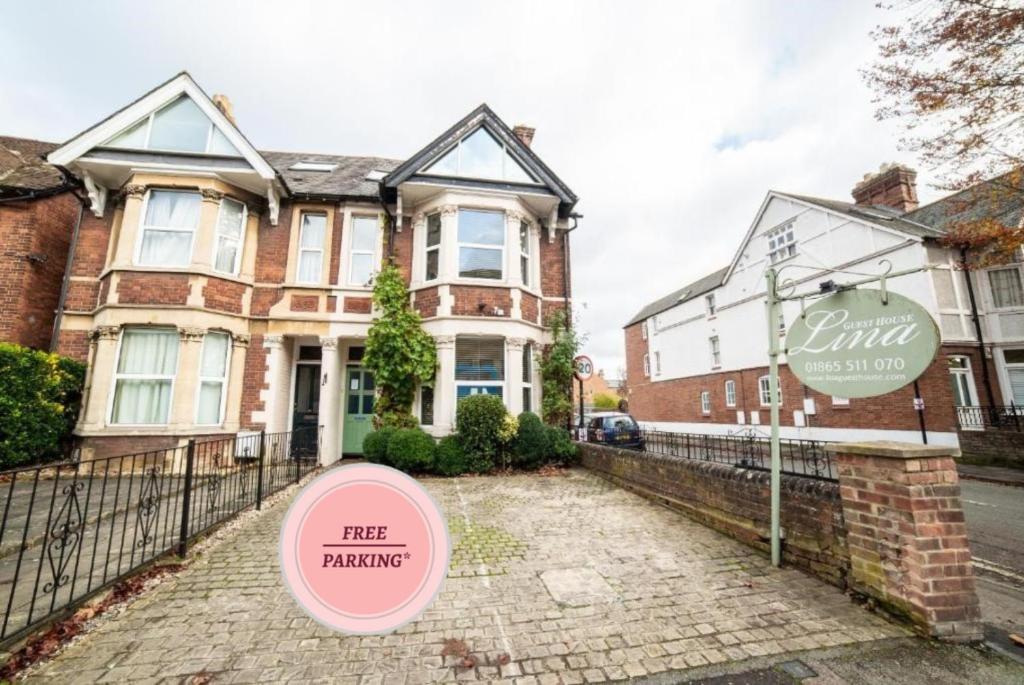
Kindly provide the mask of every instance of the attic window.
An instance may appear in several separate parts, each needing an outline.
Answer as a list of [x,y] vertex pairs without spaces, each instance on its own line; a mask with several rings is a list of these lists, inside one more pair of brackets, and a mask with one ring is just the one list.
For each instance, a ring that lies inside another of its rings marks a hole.
[[106,146],[118,148],[200,153],[227,156],[242,156],[237,149],[189,96],[183,95],[124,130],[106,142]]
[[337,168],[337,164],[325,162],[305,161],[301,161],[292,165],[289,169],[291,171],[327,172],[332,172]]
[[374,169],[366,173],[365,180],[370,181],[379,181],[385,178],[388,172],[381,170]]
[[796,243],[793,224],[789,223],[772,231],[767,234],[768,244],[768,254],[771,265],[796,255]]
[[509,151],[508,147],[497,140],[485,128],[481,127],[463,138],[439,160],[426,169],[425,173],[449,176],[455,176],[533,184],[537,182],[519,163]]

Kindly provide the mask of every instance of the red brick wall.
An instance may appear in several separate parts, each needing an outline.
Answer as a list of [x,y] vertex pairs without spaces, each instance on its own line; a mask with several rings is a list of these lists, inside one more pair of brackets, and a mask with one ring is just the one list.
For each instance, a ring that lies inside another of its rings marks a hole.
[[250,315],[264,317],[268,316],[271,308],[283,299],[284,293],[284,288],[278,288],[256,287],[254,289],[250,307]]
[[115,211],[114,207],[109,207],[103,218],[97,218],[91,211],[87,210],[83,213],[71,271],[72,276],[84,276],[99,277],[105,265]]
[[70,357],[84,363],[88,361],[89,343],[89,332],[80,330],[69,330],[65,329],[60,331],[56,350],[59,354]]
[[[494,313],[495,307],[502,310],[501,317],[511,317],[511,291],[506,287],[497,287],[475,286],[451,285],[450,291],[454,299],[452,314],[458,316],[498,316]],[[481,303],[485,304],[482,312],[480,308]]]
[[[32,202],[0,205],[0,339],[40,349],[48,349],[65,269],[68,251],[80,205],[72,194],[66,193]],[[29,254],[39,256],[42,260],[33,262],[28,259]]]
[[242,313],[242,300],[247,287],[243,284],[218,278],[210,277],[203,289],[204,302],[207,309],[239,314]]
[[399,269],[407,285],[411,281],[411,276],[413,253],[413,232],[412,228],[411,217],[403,217],[402,222],[403,230],[400,232],[395,232],[393,237],[394,241],[393,256],[394,262]]
[[253,411],[261,411],[265,409],[264,403],[260,398],[260,392],[264,387],[267,364],[267,351],[263,346],[263,335],[253,335],[249,346],[246,351],[244,367],[240,423],[244,429],[263,428],[263,423],[253,423],[252,416]]
[[296,312],[316,312],[318,309],[319,297],[315,295],[303,295],[293,294],[290,299],[290,310]]
[[339,283],[339,275],[344,213],[340,211],[335,211],[332,229],[332,244],[329,270],[329,283],[335,285]]
[[546,297],[563,297],[565,293],[565,252],[562,234],[558,235],[553,243],[549,243],[546,235],[542,233],[540,240],[540,265],[542,294]]
[[282,203],[279,214],[279,222],[277,226],[271,226],[267,212],[261,215],[258,230],[258,244],[255,271],[255,281],[266,283],[285,283],[290,235],[294,209],[290,203]]
[[172,274],[141,272],[121,272],[117,284],[118,302],[122,304],[181,305],[186,304],[190,292],[189,277],[185,274]]
[[522,292],[521,297],[521,311],[523,319],[534,323],[538,323],[539,311],[539,302],[538,298],[526,292]]
[[416,291],[415,296],[414,308],[422,317],[427,318],[436,316],[440,304],[439,293],[439,289],[436,287],[426,288]]
[[[66,311],[79,312],[92,312],[99,303],[99,297],[101,290],[101,283],[93,280],[85,281],[74,280],[69,282],[65,306]],[[109,284],[110,279],[109,275],[103,282]]]
[[372,300],[368,297],[358,297],[344,296],[343,311],[347,313],[370,313],[372,308]]

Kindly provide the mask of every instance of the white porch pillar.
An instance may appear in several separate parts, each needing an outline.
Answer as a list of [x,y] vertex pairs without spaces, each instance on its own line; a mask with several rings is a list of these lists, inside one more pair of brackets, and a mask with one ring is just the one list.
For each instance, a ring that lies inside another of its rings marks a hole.
[[507,379],[506,384],[509,394],[506,404],[510,413],[514,416],[518,416],[523,410],[522,396],[523,380],[523,349],[527,341],[522,338],[506,338],[507,364]]
[[438,435],[446,435],[452,431],[454,423],[456,403],[456,391],[454,382],[455,364],[455,336],[437,336],[435,339],[437,348],[438,366],[434,382],[435,422],[435,427]]
[[340,399],[342,384],[342,368],[337,337],[320,337],[322,352],[318,424],[322,429],[320,461],[321,465],[329,465],[341,458],[340,427]]
[[[287,417],[288,401],[288,395],[290,383],[286,382],[283,336],[279,335],[265,335],[263,339],[263,347],[268,350],[267,357],[266,387],[262,392],[264,396],[265,428],[267,433],[286,432],[288,425]],[[280,387],[283,381],[284,389]]]

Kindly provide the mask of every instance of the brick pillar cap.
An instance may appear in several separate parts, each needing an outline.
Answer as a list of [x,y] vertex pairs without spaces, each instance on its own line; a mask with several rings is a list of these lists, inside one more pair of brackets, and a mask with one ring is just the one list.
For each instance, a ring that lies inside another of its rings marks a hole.
[[908,459],[938,457],[960,457],[960,451],[957,447],[938,445],[927,445],[894,441],[867,441],[868,442],[833,443],[825,445],[826,451],[830,453],[886,457],[897,459]]

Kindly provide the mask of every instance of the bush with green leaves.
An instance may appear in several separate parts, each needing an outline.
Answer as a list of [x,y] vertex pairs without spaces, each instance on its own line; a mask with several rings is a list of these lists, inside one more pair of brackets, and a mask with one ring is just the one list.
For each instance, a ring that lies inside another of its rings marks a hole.
[[620,399],[616,396],[606,393],[595,393],[592,399],[593,406],[598,409],[612,410],[617,409]]
[[472,465],[463,448],[461,442],[456,434],[451,434],[441,439],[437,446],[435,454],[434,472],[446,476],[455,476],[474,471]]
[[512,451],[513,467],[525,469],[534,469],[542,465],[548,459],[549,445],[548,433],[539,416],[530,412],[524,412],[518,416],[518,431],[515,439],[512,444]]
[[363,445],[363,456],[371,463],[390,465],[388,457],[388,450],[389,442],[397,431],[395,427],[385,426],[367,434],[364,438]]
[[72,432],[79,408],[86,367],[75,360],[9,343],[0,343],[0,468],[10,468],[30,463],[50,461],[64,457],[69,452]]
[[546,347],[539,360],[543,388],[542,409],[543,419],[548,425],[565,426],[574,412],[572,397],[572,386],[574,382],[575,358],[581,345],[581,341],[564,312],[557,309],[547,320],[547,324],[551,329],[552,343]]
[[496,395],[479,394],[470,396],[459,400],[456,415],[456,428],[463,448],[478,471],[487,471],[495,466],[503,448],[502,436],[507,411],[501,398]]
[[576,462],[578,454],[578,446],[572,440],[569,432],[563,428],[552,426],[548,426],[546,429],[548,441],[548,463],[568,466]]
[[426,472],[433,467],[436,447],[434,439],[420,428],[396,429],[387,446],[387,458],[391,466],[404,472],[412,474]]

